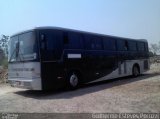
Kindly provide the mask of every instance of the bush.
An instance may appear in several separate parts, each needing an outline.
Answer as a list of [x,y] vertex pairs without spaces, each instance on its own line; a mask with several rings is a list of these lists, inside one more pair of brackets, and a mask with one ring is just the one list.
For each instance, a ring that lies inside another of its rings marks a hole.
[[6,69],[0,69],[0,83],[7,83],[8,81],[8,70]]
[[8,59],[6,58],[4,58],[0,60],[0,83],[6,83],[7,82],[8,74]]
[[8,68],[8,59],[7,58],[3,58],[0,62],[0,66],[1,66],[6,69]]

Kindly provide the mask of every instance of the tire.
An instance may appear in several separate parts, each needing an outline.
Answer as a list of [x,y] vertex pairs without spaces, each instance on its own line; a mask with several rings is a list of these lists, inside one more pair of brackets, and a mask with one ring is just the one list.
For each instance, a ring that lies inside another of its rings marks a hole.
[[67,82],[68,85],[67,86],[70,90],[74,90],[78,88],[79,84],[79,77],[77,73],[73,72],[71,72],[68,77]]
[[135,77],[136,77],[140,75],[139,67],[135,65],[136,66],[133,66],[132,74],[134,78]]

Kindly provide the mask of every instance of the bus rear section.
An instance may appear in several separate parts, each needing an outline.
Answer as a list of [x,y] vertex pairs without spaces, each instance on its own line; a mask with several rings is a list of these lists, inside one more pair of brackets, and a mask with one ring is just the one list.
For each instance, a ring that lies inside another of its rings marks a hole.
[[38,46],[36,40],[36,36],[35,31],[28,31],[12,36],[9,42],[9,58],[8,75],[8,79],[11,85],[15,87],[25,88],[27,89],[38,90],[42,90],[41,78],[40,73],[41,73],[40,68],[40,64],[38,50]]

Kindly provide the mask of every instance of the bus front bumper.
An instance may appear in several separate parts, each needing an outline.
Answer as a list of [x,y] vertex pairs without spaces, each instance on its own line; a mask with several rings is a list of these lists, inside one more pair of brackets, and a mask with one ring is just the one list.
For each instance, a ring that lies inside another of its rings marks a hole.
[[42,78],[37,78],[33,80],[34,79],[28,80],[26,80],[22,79],[24,80],[20,79],[16,79],[12,78],[8,80],[11,86],[25,89],[36,90],[42,90],[41,79]]

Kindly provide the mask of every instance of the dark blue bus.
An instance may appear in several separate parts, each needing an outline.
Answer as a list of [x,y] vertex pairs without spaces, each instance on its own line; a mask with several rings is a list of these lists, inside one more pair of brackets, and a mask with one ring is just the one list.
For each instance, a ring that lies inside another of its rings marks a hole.
[[140,40],[124,38],[100,34],[81,31],[62,28],[52,27],[39,27],[34,29],[22,32],[11,36],[9,44],[9,83],[13,86],[35,90],[46,90],[55,89],[67,86],[74,90],[80,84],[90,83],[110,79],[132,75],[137,76],[145,71],[149,69],[149,56],[148,45],[147,40]]

